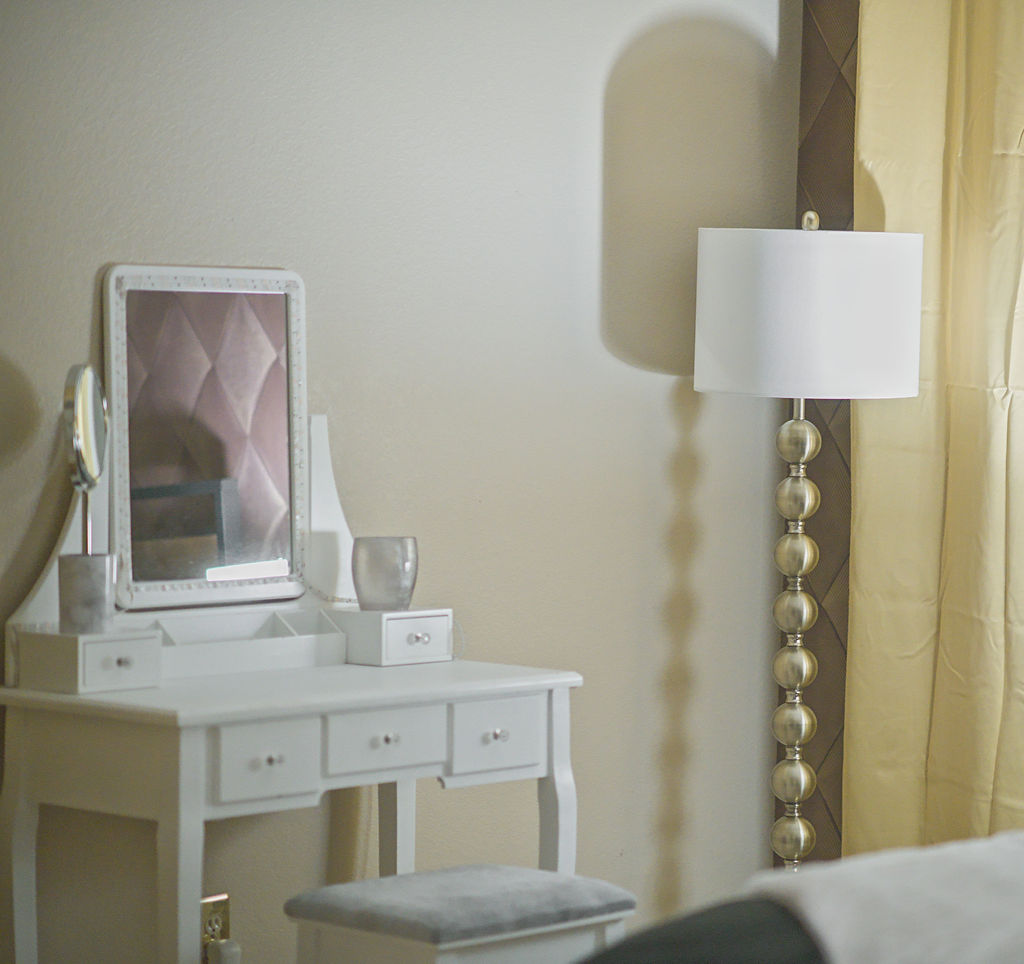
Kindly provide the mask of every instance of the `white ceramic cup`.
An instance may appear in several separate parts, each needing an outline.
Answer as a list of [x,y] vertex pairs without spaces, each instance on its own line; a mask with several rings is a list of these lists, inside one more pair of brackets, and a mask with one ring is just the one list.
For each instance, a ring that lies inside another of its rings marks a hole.
[[352,575],[360,610],[389,611],[405,610],[409,608],[417,576],[418,554],[416,538],[411,537],[359,537],[354,540],[352,556]]

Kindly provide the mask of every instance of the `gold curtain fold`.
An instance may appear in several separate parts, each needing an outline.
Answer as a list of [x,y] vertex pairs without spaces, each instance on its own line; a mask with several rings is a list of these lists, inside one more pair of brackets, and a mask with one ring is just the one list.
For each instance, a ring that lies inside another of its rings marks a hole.
[[921,395],[916,400],[854,403],[852,433],[851,599],[845,739],[843,850],[848,853],[985,834],[1024,824],[1024,254],[1024,4],[1019,0],[862,0],[857,103],[855,219],[857,229],[924,232],[925,256]]

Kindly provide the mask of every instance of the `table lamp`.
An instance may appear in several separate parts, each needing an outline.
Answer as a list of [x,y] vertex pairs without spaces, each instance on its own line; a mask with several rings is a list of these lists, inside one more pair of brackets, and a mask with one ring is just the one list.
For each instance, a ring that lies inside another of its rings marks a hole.
[[776,490],[775,503],[786,527],[774,550],[775,564],[785,578],[785,587],[773,602],[773,621],[786,640],[773,659],[773,676],[787,697],[772,715],[772,733],[786,751],[771,773],[772,790],[786,810],[771,829],[771,846],[787,868],[796,870],[815,845],[815,828],[801,813],[801,805],[816,790],[817,774],[803,756],[803,748],[816,732],[817,719],[802,697],[818,671],[815,657],[804,645],[804,635],[816,622],[818,607],[804,580],[818,562],[818,547],[804,527],[821,503],[817,486],[807,476],[807,465],[820,448],[820,433],[805,416],[805,399],[909,398],[918,394],[923,236],[918,234],[818,230],[818,215],[808,211],[802,218],[803,230],[700,228],[698,239],[694,384],[695,390],[792,399],[792,417],[777,431],[776,448],[790,470]]

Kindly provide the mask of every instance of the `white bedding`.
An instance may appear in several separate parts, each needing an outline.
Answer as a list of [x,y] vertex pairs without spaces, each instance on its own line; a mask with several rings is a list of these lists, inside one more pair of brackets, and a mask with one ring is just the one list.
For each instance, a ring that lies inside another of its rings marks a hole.
[[802,922],[832,964],[1017,964],[1024,961],[1024,831],[1010,831],[986,838],[862,855],[828,863],[806,864],[796,873],[784,870],[766,871],[753,876],[744,889],[743,896],[770,898],[790,909]]

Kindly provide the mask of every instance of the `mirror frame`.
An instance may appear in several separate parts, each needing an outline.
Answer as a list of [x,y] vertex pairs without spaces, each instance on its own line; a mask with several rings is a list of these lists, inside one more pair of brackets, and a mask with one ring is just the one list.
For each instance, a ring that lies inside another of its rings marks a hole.
[[[133,610],[247,602],[298,597],[305,592],[304,576],[308,521],[308,481],[304,286],[298,275],[286,270],[176,266],[114,265],[107,270],[104,287],[104,305],[106,340],[106,381],[110,407],[110,506],[112,551],[117,557],[116,601],[119,608]],[[127,293],[135,290],[234,293],[282,293],[286,300],[286,321],[291,532],[291,573],[283,576],[214,581],[192,579],[151,581],[136,581],[133,576],[130,503],[127,314]]]

